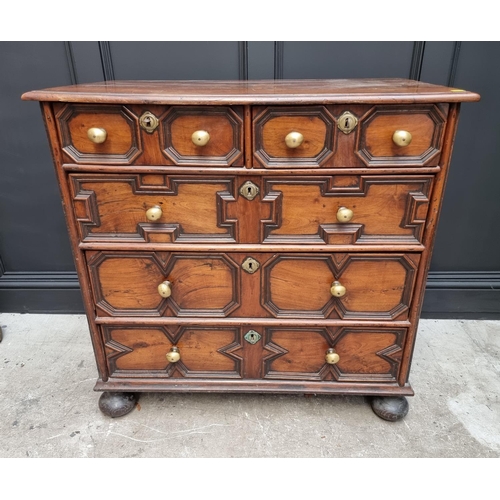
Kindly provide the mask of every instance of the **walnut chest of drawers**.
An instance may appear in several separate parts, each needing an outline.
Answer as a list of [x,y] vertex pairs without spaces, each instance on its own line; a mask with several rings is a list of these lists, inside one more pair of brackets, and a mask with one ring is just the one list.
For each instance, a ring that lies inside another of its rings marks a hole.
[[372,407],[378,415],[391,421],[403,417],[408,409],[410,365],[438,217],[457,124],[460,102],[480,99],[475,93],[402,79],[366,80],[329,80],[212,82],[204,81],[109,82],[47,89],[24,94],[23,99],[40,101],[52,151],[89,324],[99,374],[100,408],[111,417],[124,414],[134,407],[136,393],[143,391],[212,391],[372,395]]

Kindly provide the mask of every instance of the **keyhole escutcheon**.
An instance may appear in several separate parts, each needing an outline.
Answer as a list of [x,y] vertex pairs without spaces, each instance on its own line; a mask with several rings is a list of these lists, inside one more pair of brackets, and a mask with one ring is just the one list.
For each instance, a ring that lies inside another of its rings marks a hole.
[[239,191],[242,196],[248,200],[251,201],[259,194],[260,190],[258,186],[252,182],[251,181],[247,181],[240,187],[240,191]]
[[258,261],[250,257],[247,257],[242,264],[242,266],[243,270],[250,274],[253,274],[259,269],[260,265]]
[[139,121],[142,129],[151,134],[158,127],[159,123],[158,119],[155,115],[148,111],[145,111],[141,116]]
[[342,132],[346,134],[350,134],[356,127],[358,123],[357,117],[350,112],[346,111],[339,117],[338,122],[338,127]]
[[251,344],[255,344],[261,339],[261,335],[257,332],[253,330],[249,330],[244,336],[244,338],[247,342]]

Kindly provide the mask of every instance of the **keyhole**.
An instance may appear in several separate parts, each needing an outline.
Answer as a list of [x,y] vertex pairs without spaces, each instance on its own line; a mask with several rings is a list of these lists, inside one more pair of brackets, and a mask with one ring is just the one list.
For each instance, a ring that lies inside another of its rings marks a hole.
[[349,128],[349,118],[346,118],[345,121],[345,128]]
[[253,188],[250,186],[248,186],[247,189],[247,193],[250,197],[253,193]]
[[248,266],[249,270],[252,270],[253,268],[253,264],[252,262],[248,262]]
[[254,341],[255,339],[255,335],[252,333],[250,336],[251,340]]
[[150,117],[146,117],[145,120],[145,125],[146,127],[150,127],[151,125],[151,119]]

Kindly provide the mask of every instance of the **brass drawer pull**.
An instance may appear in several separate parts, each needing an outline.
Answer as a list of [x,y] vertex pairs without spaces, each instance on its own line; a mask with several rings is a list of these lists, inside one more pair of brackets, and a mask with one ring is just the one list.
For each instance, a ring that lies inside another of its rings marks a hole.
[[400,147],[404,147],[408,146],[411,142],[412,140],[412,136],[410,132],[402,130],[396,130],[393,135],[392,139],[395,144]]
[[350,221],[353,217],[353,211],[345,207],[340,207],[336,215],[338,222],[342,223],[346,223]]
[[336,297],[341,297],[345,295],[346,293],[346,288],[337,281],[333,281],[332,285],[330,290],[332,295]]
[[335,364],[339,362],[340,358],[333,348],[330,348],[326,351],[325,360],[327,364]]
[[285,137],[285,142],[288,148],[296,148],[300,146],[303,142],[304,138],[302,134],[298,132],[291,132]]
[[191,138],[193,143],[197,146],[203,147],[204,146],[208,143],[210,139],[210,135],[207,131],[201,130],[200,130],[193,133]]
[[181,357],[178,347],[175,346],[174,345],[166,355],[167,360],[171,363],[175,363],[179,361]]
[[98,128],[95,127],[88,129],[87,134],[88,138],[93,142],[97,144],[100,144],[105,142],[107,138],[107,131],[103,128]]
[[146,218],[150,221],[154,222],[160,219],[162,215],[162,210],[160,206],[154,206],[152,207],[146,211]]
[[158,291],[160,295],[164,298],[166,298],[170,297],[171,293],[171,287],[172,283],[169,281],[163,281],[158,287]]

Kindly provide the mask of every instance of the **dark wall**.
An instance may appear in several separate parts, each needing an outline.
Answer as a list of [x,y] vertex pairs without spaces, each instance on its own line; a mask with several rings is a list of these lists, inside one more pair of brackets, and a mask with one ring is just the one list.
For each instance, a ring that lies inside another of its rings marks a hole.
[[224,42],[1,42],[0,50],[0,311],[21,312],[83,312],[82,304],[54,173],[38,103],[20,101],[20,95],[25,91],[53,86],[116,79],[233,79],[397,77],[419,79],[432,83],[450,85],[481,93],[481,103],[464,104],[426,293],[424,317],[500,317],[500,231],[496,230],[500,216],[500,198],[496,190],[500,183],[500,119],[500,97],[496,90],[500,85],[500,42]]

